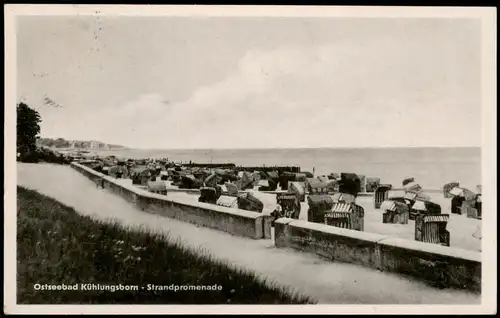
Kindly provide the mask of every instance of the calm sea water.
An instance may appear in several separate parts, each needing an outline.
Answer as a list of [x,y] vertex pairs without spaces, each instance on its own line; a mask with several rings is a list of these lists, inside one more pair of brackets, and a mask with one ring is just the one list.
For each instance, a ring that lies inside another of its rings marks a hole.
[[358,149],[318,148],[316,149],[229,149],[169,150],[149,150],[135,149],[104,151],[101,153],[127,158],[167,158],[178,162],[217,163],[233,163],[237,165],[255,166],[266,165],[299,165],[302,171],[315,171],[315,175],[326,174],[333,172],[351,172],[381,178],[381,182],[399,185],[405,177],[414,177],[426,189],[438,189],[448,182],[457,181],[473,190],[481,183],[481,148],[376,148],[372,149],[366,148]]

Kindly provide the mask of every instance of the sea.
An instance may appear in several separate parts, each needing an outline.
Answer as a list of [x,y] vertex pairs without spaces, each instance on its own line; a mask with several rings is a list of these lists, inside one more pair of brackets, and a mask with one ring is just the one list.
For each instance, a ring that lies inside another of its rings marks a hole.
[[264,149],[162,149],[122,149],[99,151],[100,155],[114,155],[120,158],[168,158],[168,160],[183,163],[191,161],[195,163],[233,163],[238,166],[254,166],[293,165],[300,166],[301,171],[308,171],[318,175],[346,172],[361,174],[367,177],[379,177],[382,183],[388,183],[394,186],[401,185],[403,178],[412,177],[425,189],[441,189],[445,183],[458,182],[463,186],[475,191],[477,186],[481,184],[481,147],[453,148],[413,148],[314,148]]

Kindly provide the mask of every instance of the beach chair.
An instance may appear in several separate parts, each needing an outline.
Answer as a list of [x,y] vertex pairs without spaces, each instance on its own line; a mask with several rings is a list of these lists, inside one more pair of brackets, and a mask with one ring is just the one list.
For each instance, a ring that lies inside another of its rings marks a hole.
[[417,193],[422,191],[422,187],[418,183],[414,182],[410,182],[406,184],[403,187],[406,192],[412,192]]
[[244,193],[237,196],[237,200],[238,208],[241,209],[249,211],[257,212],[261,213],[263,210],[264,205],[262,201],[254,196],[250,193],[246,192],[248,193]]
[[366,176],[364,175],[357,175],[360,181],[360,185],[359,192],[367,192],[366,189]]
[[334,203],[355,203],[356,197],[351,194],[336,192],[331,196]]
[[379,209],[382,202],[388,199],[388,191],[392,189],[392,185],[386,184],[381,184],[375,189],[374,196],[374,205],[375,209]]
[[451,213],[461,215],[462,213],[462,205],[465,200],[465,198],[458,196],[453,196],[451,200]]
[[295,181],[302,182],[306,182],[307,178],[305,174],[303,173],[297,173],[295,176]]
[[328,225],[343,228],[360,231],[364,231],[364,209],[360,206],[353,203],[334,203],[330,211],[326,211],[324,217],[324,223]]
[[307,185],[308,193],[311,194],[327,194],[328,192],[327,182],[323,182],[317,178],[308,178],[307,181]]
[[149,169],[148,168],[139,166],[140,167],[135,167],[130,170],[130,174],[132,181],[133,185],[142,185],[147,186],[148,181],[150,180],[151,174]]
[[480,194],[479,193],[476,202],[476,207],[475,207],[477,211],[477,219],[482,219],[482,195]]
[[449,218],[449,214],[434,214],[432,215],[417,215],[415,221],[415,240],[418,241],[428,243],[437,244],[445,246],[450,246],[450,233],[446,229]]
[[298,197],[300,203],[301,202],[305,202],[305,183],[303,182],[293,181],[295,182],[290,182],[289,185],[288,192],[293,193]]
[[107,166],[103,166],[101,172],[102,173],[105,175],[109,175],[109,168],[111,167]]
[[450,193],[450,190],[456,187],[459,187],[459,182],[452,182],[445,184],[443,187],[443,192],[444,198],[452,198],[455,196]]
[[331,180],[327,178],[329,177],[322,175],[324,176],[318,176],[317,179],[321,182],[323,183],[327,183]]
[[[267,178],[270,182],[269,181],[271,187],[271,183],[273,183],[277,186],[279,183],[279,174],[275,171],[271,171],[267,172]],[[275,187],[274,189],[276,189]]]
[[409,216],[409,207],[405,204],[400,202],[389,200],[385,200],[381,205],[380,209],[384,211],[382,219],[383,219],[383,223],[400,224],[408,224]]
[[461,208],[462,214],[466,214],[467,218],[482,219],[482,211],[481,206],[482,208],[482,202],[481,195],[476,195],[475,199],[467,200],[462,201],[462,205]]
[[424,201],[418,200],[411,206],[409,216],[410,221],[411,220],[416,220],[417,216],[422,215],[436,215],[441,214],[441,207],[439,204],[429,201]]
[[289,184],[291,182],[295,181],[295,174],[290,172],[285,171],[280,175],[279,182],[280,188],[285,191],[288,190]]
[[368,177],[366,180],[366,192],[371,193],[375,192],[375,191],[380,184],[380,178]]
[[324,216],[325,212],[330,210],[334,203],[330,195],[324,194],[313,194],[307,196],[307,200],[309,208],[308,209],[308,214],[307,221],[317,223],[324,223]]
[[241,182],[241,187],[240,189],[244,191],[245,190],[253,188],[253,184],[254,182],[253,175],[249,172],[245,171],[242,173]]
[[415,178],[413,177],[409,177],[404,179],[403,178],[402,185],[404,188],[407,184],[415,182]]
[[203,181],[200,180],[195,178],[192,174],[187,174],[182,176],[181,177],[181,183],[179,184],[179,188],[182,189],[198,189],[202,187],[203,185]]
[[227,190],[227,195],[232,196],[237,196],[239,192],[238,187],[236,184],[227,182],[224,184]]
[[221,195],[220,191],[217,191],[217,189],[213,187],[204,187],[200,188],[200,196],[198,200],[198,202],[203,202],[207,203],[216,204],[218,199]]
[[329,179],[334,180],[340,180],[341,177],[339,173],[336,173],[332,172],[328,175]]
[[353,173],[341,173],[340,175],[339,188],[339,192],[350,194],[357,196],[358,193],[361,192],[361,181],[359,177],[355,174]]
[[284,216],[285,217],[295,219],[299,219],[301,207],[299,199],[297,195],[293,193],[278,193],[277,195],[276,193],[276,198],[277,204],[279,204],[282,208],[282,212]]

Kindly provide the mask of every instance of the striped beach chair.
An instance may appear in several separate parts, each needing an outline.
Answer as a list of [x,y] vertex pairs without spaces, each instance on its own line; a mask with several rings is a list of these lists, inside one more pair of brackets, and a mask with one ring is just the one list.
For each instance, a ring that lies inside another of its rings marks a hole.
[[360,206],[353,203],[334,203],[330,211],[325,212],[324,223],[328,225],[344,228],[360,231],[364,231],[364,209]]
[[450,233],[446,229],[449,218],[449,214],[435,214],[433,215],[417,215],[415,222],[415,240],[417,241],[434,244],[437,244],[445,246],[450,246]]
[[350,229],[350,223],[351,213],[349,212],[334,212],[330,211],[325,213],[325,224],[332,226],[343,228]]

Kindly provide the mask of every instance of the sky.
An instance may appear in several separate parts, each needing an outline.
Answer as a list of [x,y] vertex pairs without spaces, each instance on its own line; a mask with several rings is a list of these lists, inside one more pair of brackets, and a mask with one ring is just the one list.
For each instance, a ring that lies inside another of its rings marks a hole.
[[[481,21],[469,19],[431,18],[423,19],[395,18],[159,17],[30,16],[17,18],[17,98],[38,110],[42,118],[42,137],[101,141],[135,148],[176,149],[206,148],[419,147],[481,146]],[[44,96],[56,101],[61,107],[44,106]]]

